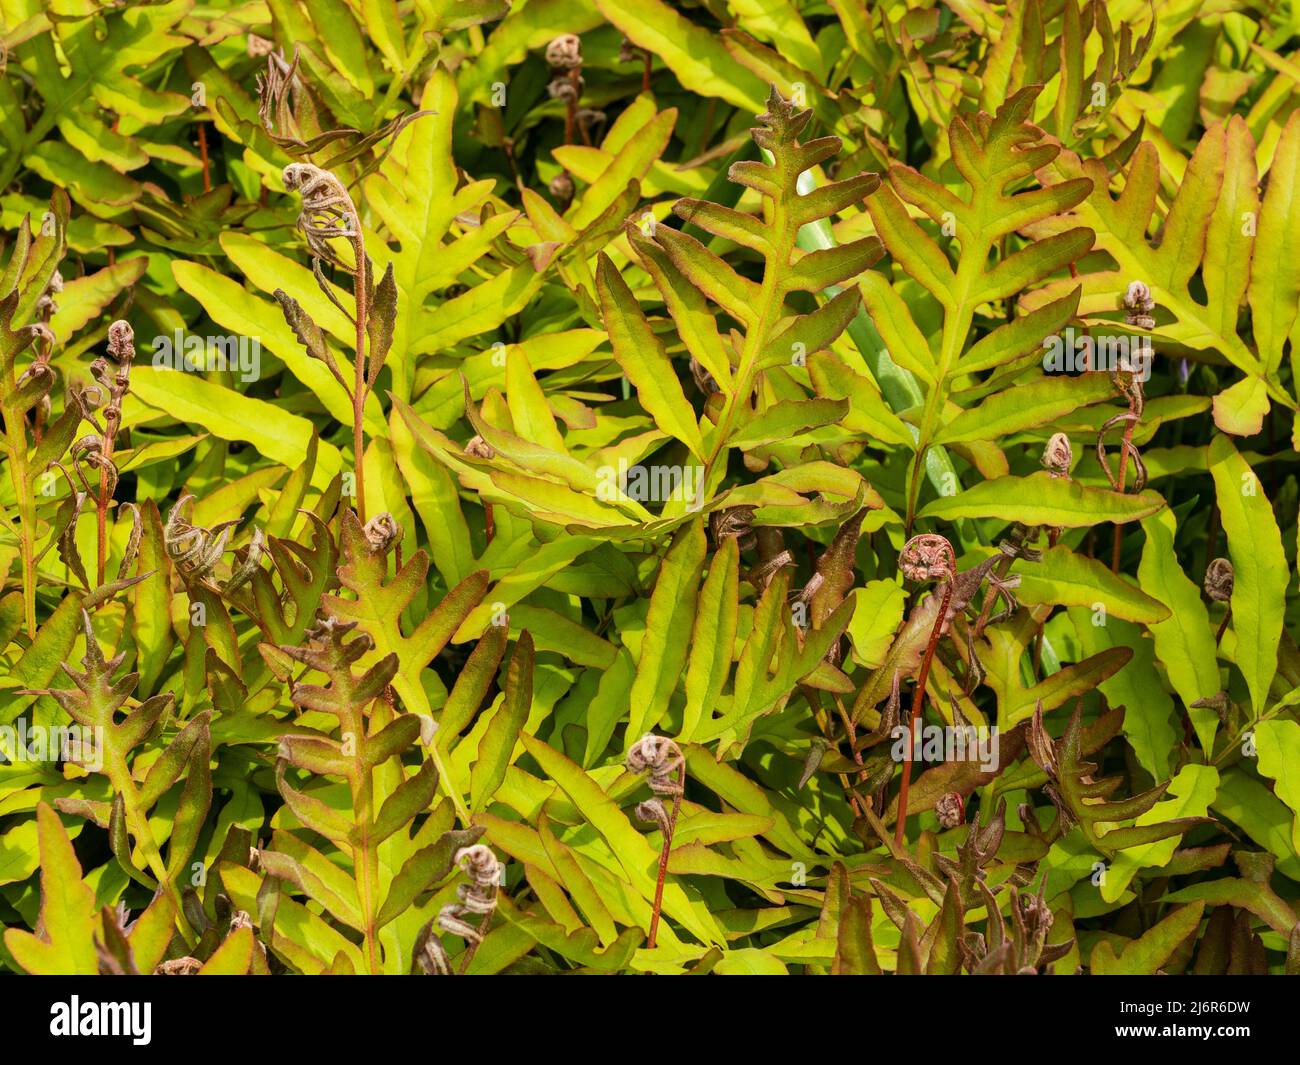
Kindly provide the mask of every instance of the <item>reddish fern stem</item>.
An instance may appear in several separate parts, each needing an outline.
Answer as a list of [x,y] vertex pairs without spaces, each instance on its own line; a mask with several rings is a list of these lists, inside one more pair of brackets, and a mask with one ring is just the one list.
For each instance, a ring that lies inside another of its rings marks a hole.
[[[1117,491],[1123,493],[1125,489],[1127,456],[1136,423],[1136,419],[1128,421],[1125,428],[1117,475]],[[1116,523],[1113,530],[1112,572],[1117,574],[1120,567],[1120,563],[1123,532],[1123,525]]]
[[917,680],[909,720],[909,733],[905,751],[904,765],[895,830],[895,844],[901,846],[903,842],[911,774],[912,750],[915,741],[916,727],[921,711],[932,660],[946,618],[955,579],[955,571],[944,583],[940,610],[925,650]]
[[655,949],[662,907],[662,900],[665,884],[670,851],[684,791],[685,777],[685,768],[684,764],[677,770],[677,782],[680,787],[675,796],[672,810],[664,836],[659,862],[657,879],[650,926],[647,941],[647,949]]
[[[97,518],[97,576],[96,587],[102,587],[105,581],[107,554],[107,515],[109,499],[107,469],[101,466],[98,498],[96,502]],[[113,442],[111,438],[106,438],[104,444],[104,455],[106,460],[111,458]]]
[[208,148],[204,122],[198,122],[198,138],[202,167],[202,180],[205,193],[210,192],[212,187],[211,180]]
[[363,527],[366,521],[364,483],[364,406],[367,389],[366,326],[367,310],[367,260],[358,212],[355,221],[357,229],[354,239],[356,266],[354,293],[356,313],[356,327],[355,384],[353,392],[353,432],[355,475],[355,510]]
[[1230,605],[1217,630],[1215,639],[1216,647],[1219,645],[1231,619],[1232,613]]

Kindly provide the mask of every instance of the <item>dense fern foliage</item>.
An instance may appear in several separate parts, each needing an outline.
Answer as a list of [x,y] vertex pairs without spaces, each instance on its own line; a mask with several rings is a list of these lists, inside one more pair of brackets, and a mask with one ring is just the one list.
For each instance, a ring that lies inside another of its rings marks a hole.
[[1300,25],[1292,4],[1065,0],[854,2],[847,0],[271,0],[237,3],[0,0],[4,69],[0,87],[0,577],[0,967],[31,973],[1279,973],[1300,971],[1300,649],[1295,638],[1300,387]]

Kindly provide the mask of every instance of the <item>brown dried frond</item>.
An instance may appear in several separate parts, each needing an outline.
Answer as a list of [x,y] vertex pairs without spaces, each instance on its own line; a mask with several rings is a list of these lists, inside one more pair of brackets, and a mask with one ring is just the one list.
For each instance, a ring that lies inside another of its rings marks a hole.
[[292,163],[284,168],[283,178],[286,189],[299,192],[303,202],[297,221],[313,257],[326,261],[351,274],[356,274],[356,265],[349,265],[338,258],[329,242],[334,239],[354,239],[360,232],[359,215],[345,186],[333,173],[309,163]]
[[1121,440],[1120,470],[1124,469],[1125,461],[1132,460],[1135,470],[1133,490],[1138,493],[1144,488],[1147,480],[1147,469],[1138,448],[1131,441],[1133,428],[1140,422],[1144,408],[1144,391],[1142,382],[1131,371],[1122,370],[1112,373],[1111,378],[1116,388],[1129,404],[1129,409],[1107,420],[1100,428],[1096,448],[1098,460],[1112,488],[1117,491],[1123,491],[1120,477],[1111,470],[1105,451],[1105,439],[1108,431],[1120,425],[1128,426]]
[[364,526],[363,534],[372,552],[384,555],[403,539],[403,529],[390,512],[381,512],[370,519]]
[[1220,557],[1212,560],[1208,566],[1204,577],[1203,588],[1207,597],[1213,602],[1226,602],[1231,599],[1235,580],[1234,569],[1230,559]]
[[1152,315],[1155,303],[1148,286],[1143,281],[1135,280],[1129,284],[1122,301],[1123,308],[1126,312],[1125,324],[1149,331],[1155,327],[1155,321]]
[[952,547],[946,538],[937,534],[917,534],[906,543],[899,556],[899,569],[907,579],[918,581],[954,576],[955,572],[955,559]]
[[585,80],[579,75],[573,74],[564,74],[555,76],[547,85],[547,92],[550,97],[568,103],[575,103],[580,97]]
[[69,453],[73,463],[73,467],[83,487],[88,494],[97,495],[99,491],[97,483],[93,488],[83,466],[106,475],[107,495],[111,496],[115,490],[119,477],[115,463],[105,452],[105,440],[104,436],[88,435],[77,439],[69,448]]
[[488,460],[495,458],[496,450],[479,435],[475,435],[466,443],[464,451],[467,456]]
[[1073,451],[1069,438],[1066,434],[1058,432],[1053,435],[1045,446],[1040,462],[1051,476],[1068,478],[1073,461]]
[[548,185],[548,191],[562,210],[567,208],[572,201],[575,193],[575,186],[571,175],[566,171],[562,171],[551,179]]
[[935,811],[941,827],[946,830],[955,828],[962,824],[964,819],[964,801],[959,792],[946,792],[935,802]]
[[738,546],[742,551],[750,549],[756,544],[756,538],[752,523],[757,508],[751,506],[743,505],[712,512],[710,516],[710,525],[715,544],[719,546],[726,537],[735,537],[738,541]]
[[575,34],[563,34],[550,41],[546,48],[545,57],[547,62],[552,68],[568,70],[582,66],[581,39]]
[[685,759],[676,743],[670,738],[647,733],[631,747],[626,758],[626,766],[632,773],[650,772],[649,787],[658,796],[679,796],[684,788],[680,779],[674,780],[672,776],[684,767]]
[[[443,906],[436,921],[443,930],[459,936],[471,943],[481,942],[483,924],[497,906],[497,886],[499,881],[501,866],[494,852],[486,844],[475,844],[458,850],[455,858],[456,864],[469,876],[469,881],[458,886],[457,891],[458,902]],[[475,927],[465,919],[474,914],[481,918],[480,927]]]
[[191,956],[183,957],[164,961],[155,968],[154,975],[174,976],[197,975],[201,969],[203,964],[200,960]]
[[282,51],[278,52],[272,49],[265,51],[267,66],[266,72],[257,76],[256,83],[259,100],[259,117],[263,127],[272,136],[300,143],[293,107],[293,100],[299,86],[296,74],[299,61],[298,51],[295,47],[292,61],[285,60]]
[[[184,493],[169,512],[163,530],[164,549],[184,580],[198,582],[210,580],[214,569],[224,554],[233,528],[239,521],[226,521],[209,528],[193,525],[185,515],[188,506],[195,498],[191,493]],[[265,550],[265,539],[260,529],[253,527],[250,543],[236,553],[236,563],[229,578],[220,584],[218,590],[224,593],[233,592],[251,579],[257,570]]]

